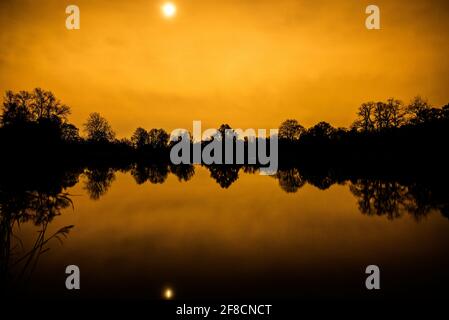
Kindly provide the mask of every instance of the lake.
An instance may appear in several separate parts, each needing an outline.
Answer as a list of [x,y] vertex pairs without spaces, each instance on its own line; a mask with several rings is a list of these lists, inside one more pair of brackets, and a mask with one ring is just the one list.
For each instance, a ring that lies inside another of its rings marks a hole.
[[[48,298],[80,298],[198,299],[215,300],[228,298],[257,299],[337,298],[404,297],[422,298],[441,297],[449,283],[449,257],[448,253],[449,233],[448,205],[445,190],[411,181],[401,182],[370,177],[353,179],[311,176],[305,177],[296,169],[288,169],[275,176],[262,176],[250,169],[223,171],[198,166],[180,169],[133,168],[129,170],[97,169],[81,169],[74,175],[68,175],[72,181],[67,189],[53,181],[44,187],[45,192],[35,191],[36,187],[12,188],[2,198],[3,235],[2,254],[4,288],[8,295]],[[78,265],[81,276],[81,290],[68,291],[65,287],[65,268],[69,265]],[[381,290],[367,290],[365,286],[365,268],[369,265],[379,265]],[[29,215],[28,219],[12,217],[17,212]]]

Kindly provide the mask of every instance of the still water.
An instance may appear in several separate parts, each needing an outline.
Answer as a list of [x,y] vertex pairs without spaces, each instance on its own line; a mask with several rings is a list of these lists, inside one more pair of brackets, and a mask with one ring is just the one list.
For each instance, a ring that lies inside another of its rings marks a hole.
[[[238,178],[217,174],[203,167],[196,167],[186,175],[169,173],[159,176],[150,172],[143,176],[135,171],[115,171],[110,169],[100,172],[84,169],[72,187],[62,190],[63,196],[50,198],[53,205],[59,201],[58,213],[47,222],[29,220],[12,223],[8,257],[3,256],[2,269],[6,273],[7,293],[13,296],[38,296],[42,298],[135,298],[155,300],[164,298],[189,299],[259,298],[264,299],[328,298],[399,297],[427,298],[447,296],[443,290],[448,286],[449,254],[449,220],[447,216],[447,202],[434,200],[425,187],[423,192],[417,185],[369,180],[329,182],[324,178],[318,183],[300,177],[297,169],[271,177],[238,171]],[[374,292],[365,289],[365,267],[372,264],[379,265],[381,273],[381,290]],[[73,264],[79,266],[81,274],[81,291],[68,291],[65,287],[65,267]],[[2,204],[2,214],[9,210],[7,204]],[[49,199],[37,199],[42,202],[47,206]]]

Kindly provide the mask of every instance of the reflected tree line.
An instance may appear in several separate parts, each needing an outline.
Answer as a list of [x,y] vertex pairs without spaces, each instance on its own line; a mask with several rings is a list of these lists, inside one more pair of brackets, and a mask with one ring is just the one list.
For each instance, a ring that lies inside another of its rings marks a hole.
[[[67,210],[73,210],[72,196],[66,190],[80,182],[92,200],[98,200],[106,194],[116,179],[117,172],[127,173],[131,175],[137,184],[163,184],[170,175],[174,175],[182,184],[194,178],[196,167],[191,165],[174,165],[161,163],[155,164],[134,163],[126,166],[99,166],[68,168],[53,167],[39,170],[25,169],[21,171],[2,168],[2,177],[0,184],[0,285],[3,291],[25,285],[36,266],[40,256],[66,237],[74,226],[68,225],[52,233],[47,232],[49,224],[57,217]],[[286,167],[280,169],[271,179],[276,179],[281,189],[288,194],[295,194],[308,184],[323,191],[337,184],[347,186],[353,195],[361,213],[370,216],[382,216],[392,220],[409,214],[418,221],[424,218],[432,212],[440,212],[444,217],[449,218],[449,192],[445,180],[413,179],[401,177],[356,175],[331,169],[326,170],[310,168]],[[259,174],[258,166],[240,166],[216,165],[204,167],[210,172],[210,177],[223,189],[230,188],[238,179],[240,174]],[[32,246],[26,248],[15,233],[16,228],[26,223],[32,224],[39,228]],[[265,176],[260,179],[270,179]]]
[[[271,177],[277,180],[278,185],[285,193],[292,194],[299,192],[304,186],[309,185],[321,190],[326,190],[335,185],[342,185],[347,186],[356,199],[360,212],[367,215],[385,216],[389,219],[399,218],[406,213],[413,215],[418,220],[427,215],[433,210],[440,211],[442,215],[449,218],[449,192],[444,179],[413,178],[402,176],[390,176],[355,174],[345,170],[289,167],[279,169],[277,173]],[[164,184],[170,175],[174,175],[179,182],[188,182],[195,176],[195,165],[175,165],[162,163],[156,164],[135,163],[128,166],[116,167],[98,166],[75,170],[65,176],[65,184],[56,186],[50,191],[45,189],[29,191],[29,190],[2,192],[1,203],[2,213],[6,212],[9,221],[25,222],[31,221],[38,225],[50,221],[56,216],[60,214],[60,210],[69,207],[71,203],[69,195],[62,190],[81,181],[90,199],[97,200],[106,195],[116,178],[117,172],[130,174],[138,185],[147,184]],[[211,177],[221,189],[229,189],[239,178],[239,174],[259,174],[259,167],[252,165],[214,165],[204,166],[209,172]]]
[[449,193],[445,179],[416,179],[408,177],[378,176],[361,176],[344,173],[340,173],[330,170],[328,174],[318,173],[315,170],[302,172],[296,168],[285,169],[278,171],[276,177],[281,188],[288,193],[294,193],[307,184],[315,187],[321,190],[325,190],[336,184],[343,185],[347,185],[349,189],[356,199],[359,211],[363,214],[371,216],[384,216],[390,220],[402,217],[405,214],[409,214],[419,221],[433,211],[440,212],[444,217],[449,218]]
[[405,214],[410,214],[418,221],[425,217],[433,211],[440,212],[444,217],[449,218],[449,193],[445,180],[423,179],[417,180],[403,177],[381,176],[361,176],[333,171],[329,169],[328,174],[318,173],[314,170],[302,172],[296,168],[291,168],[283,170],[279,170],[276,176],[280,186],[286,193],[295,193],[305,185],[308,184],[321,190],[325,190],[336,184],[343,185],[347,185],[349,189],[356,199],[359,211],[363,214],[371,216],[384,216],[390,220],[401,217]]
[[325,190],[336,184],[347,185],[356,199],[359,211],[363,214],[371,216],[384,216],[391,220],[409,214],[419,221],[433,211],[440,212],[444,217],[449,218],[449,191],[447,187],[447,176],[438,178],[418,177],[413,178],[405,176],[354,174],[350,171],[339,172],[331,169],[326,172],[319,172],[315,169],[302,171],[297,168],[278,170],[276,177],[281,188],[288,193],[295,193],[305,185],[308,184],[321,190]]

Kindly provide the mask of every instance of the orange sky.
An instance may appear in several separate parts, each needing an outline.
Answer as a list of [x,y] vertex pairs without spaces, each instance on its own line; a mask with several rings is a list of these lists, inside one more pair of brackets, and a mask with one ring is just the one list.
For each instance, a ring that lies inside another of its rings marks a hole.
[[[375,1],[228,0],[224,1],[198,0],[172,0],[178,7],[178,15],[172,20],[163,19],[159,8],[163,1],[74,0],[70,1],[54,0],[1,0],[0,8],[0,91],[30,89],[38,86],[52,91],[65,103],[72,107],[71,121],[80,126],[90,112],[97,111],[110,120],[119,137],[130,135],[136,127],[191,128],[193,120],[203,120],[203,128],[227,123],[236,128],[276,128],[285,118],[296,118],[306,127],[324,119],[336,126],[349,126],[360,103],[369,100],[385,99],[391,96],[407,101],[418,94],[428,97],[432,104],[440,106],[449,102],[449,5],[443,1],[402,0],[398,1]],[[68,31],[65,27],[65,7],[70,4],[77,4],[81,11],[81,30]],[[365,29],[365,7],[376,3],[381,9],[381,31]]]

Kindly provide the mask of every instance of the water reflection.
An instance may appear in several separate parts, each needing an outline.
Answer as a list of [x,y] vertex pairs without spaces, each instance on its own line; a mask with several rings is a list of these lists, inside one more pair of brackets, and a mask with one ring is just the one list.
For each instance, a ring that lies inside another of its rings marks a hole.
[[[75,205],[73,196],[66,191],[79,183],[86,192],[91,203],[99,203],[106,194],[111,191],[111,186],[118,180],[119,172],[132,176],[130,184],[159,184],[168,183],[170,174],[183,184],[177,189],[197,187],[193,182],[196,171],[201,172],[204,179],[213,179],[218,187],[213,193],[216,197],[228,193],[228,202],[233,194],[220,191],[232,189],[239,179],[247,175],[258,175],[259,169],[255,166],[206,166],[202,169],[191,165],[181,165],[136,163],[129,165],[120,165],[113,167],[99,165],[79,168],[56,168],[36,170],[6,170],[0,183],[0,269],[2,290],[12,287],[16,289],[30,277],[37,265],[41,255],[69,235],[73,225],[68,224],[53,232],[48,232],[49,226],[58,216]],[[301,194],[308,185],[320,190],[327,190],[334,185],[342,185],[349,190],[360,213],[367,216],[381,216],[391,220],[410,215],[418,222],[433,212],[438,212],[449,219],[448,191],[443,178],[401,177],[356,174],[327,169],[313,169],[289,167],[280,169],[273,177],[259,177],[278,184],[283,196],[296,201],[292,194]],[[168,218],[169,229],[163,229],[162,234],[172,230],[186,230],[177,228],[177,219],[170,220],[170,215],[165,215],[165,206],[170,206],[169,199],[173,199],[171,195],[167,198],[160,197],[149,205],[139,204],[144,211],[152,214],[162,212],[157,221],[164,222]],[[31,246],[25,247],[15,233],[14,228],[25,223],[35,225],[39,230],[34,236]],[[251,207],[246,207],[240,214],[240,218],[247,218],[255,229],[261,216],[256,208],[251,212]],[[200,225],[205,213],[201,211],[202,203],[196,203],[191,211],[199,216],[188,217]],[[175,294],[172,288],[164,287],[162,295],[168,300]],[[259,190],[245,189],[243,195],[248,197]],[[268,231],[275,221],[269,220],[270,225],[262,224],[260,228]],[[325,225],[327,216],[318,223]],[[274,205],[266,210],[278,210]],[[160,286],[156,294],[160,296]],[[176,295],[180,295],[181,290],[177,290]],[[307,234],[306,227],[301,230]],[[206,208],[218,208],[210,205]],[[220,213],[214,218],[220,219]],[[148,188],[141,188],[146,193]],[[298,210],[297,215],[304,214]],[[323,232],[330,231],[324,227]],[[273,219],[278,219],[274,213]],[[219,198],[217,202],[222,205]]]
[[232,165],[212,165],[207,168],[210,172],[210,176],[219,184],[221,188],[226,189],[230,187],[238,178],[238,173],[240,169],[240,167]]
[[164,299],[169,300],[173,299],[174,297],[174,292],[172,288],[166,287],[168,288],[164,288],[162,295]]
[[[389,219],[399,218],[406,212],[410,213],[418,220],[433,210],[439,210],[444,216],[448,216],[448,204],[449,194],[442,178],[432,179],[415,179],[408,177],[407,181],[400,177],[379,177],[375,175],[364,176],[338,172],[331,170],[312,170],[294,167],[281,168],[272,177],[276,179],[281,189],[287,193],[296,193],[307,184],[311,185],[321,190],[326,190],[335,184],[348,185],[351,192],[356,198],[360,212],[367,215],[385,216]],[[85,177],[84,188],[92,200],[98,200],[107,193],[115,180],[117,171],[129,173],[138,185],[146,183],[155,184],[163,184],[171,173],[181,182],[187,182],[195,176],[195,165],[175,165],[164,163],[137,163],[122,167],[95,166],[84,168],[59,170],[56,176],[49,172],[47,177],[31,175],[30,180],[24,179],[4,181],[2,185],[2,215],[7,211],[25,212],[20,206],[27,205],[36,209],[37,204],[54,201],[53,206],[49,205],[45,206],[47,212],[39,212],[34,215],[34,219],[46,219],[43,217],[53,217],[69,199],[62,193],[63,189],[76,184],[81,176]],[[256,166],[222,165],[204,166],[210,173],[210,177],[223,189],[229,189],[239,178],[239,172],[246,174],[258,174],[259,170]],[[21,220],[25,219],[22,213]],[[33,183],[38,185],[39,189]]]
[[[48,176],[42,172],[27,172],[25,169],[19,173],[12,171],[4,174],[0,187],[0,287],[2,291],[20,287],[29,279],[36,267],[40,256],[49,250],[51,240],[63,241],[74,225],[68,225],[49,235],[47,229],[51,222],[67,208],[73,207],[73,203],[68,193],[63,190],[77,183],[80,172],[68,171],[60,171]],[[28,223],[32,224],[38,228],[37,234],[32,242],[31,246],[26,247],[21,240],[14,233],[15,226],[20,226]]]
[[291,169],[279,170],[275,176],[278,179],[281,189],[288,193],[294,193],[296,192],[306,184],[305,180],[301,175],[298,169],[296,168],[289,168]]
[[405,213],[410,214],[418,221],[428,215],[432,210],[436,210],[440,211],[442,215],[448,218],[448,195],[445,186],[438,184],[427,184],[414,182],[408,183],[400,183],[396,181],[391,181],[373,178],[369,179],[358,179],[350,184],[350,191],[357,197],[359,211],[364,214],[371,215],[385,216],[389,219],[393,219],[401,217]]
[[104,195],[105,195],[115,179],[115,171],[111,168],[107,168],[101,167],[99,168],[89,168],[85,170],[84,174],[87,179],[85,185],[85,189],[89,195],[92,200],[96,200],[100,199]]
[[189,181],[194,175],[195,173],[195,167],[192,165],[170,165],[170,172],[176,176],[180,182],[184,181],[185,182]]

